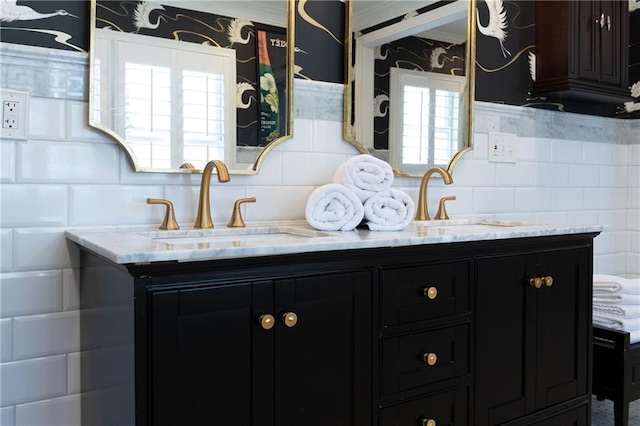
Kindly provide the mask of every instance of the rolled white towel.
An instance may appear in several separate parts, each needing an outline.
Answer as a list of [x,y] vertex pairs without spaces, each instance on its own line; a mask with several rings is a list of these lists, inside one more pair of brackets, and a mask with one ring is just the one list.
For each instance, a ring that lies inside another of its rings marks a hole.
[[618,305],[614,304],[594,303],[592,309],[594,315],[600,315],[616,317],[623,318],[640,318],[640,305]]
[[365,223],[371,231],[398,231],[403,229],[410,224],[414,216],[415,210],[415,205],[411,197],[402,191],[395,188],[391,188],[377,193],[365,201],[364,206],[364,215]]
[[390,188],[394,179],[393,169],[389,164],[368,154],[362,154],[353,157],[341,164],[334,175],[334,183],[342,184],[352,190],[359,198],[363,202],[378,192],[386,190]]
[[363,221],[364,210],[364,206],[357,196],[348,188],[342,185],[336,184],[328,184],[316,188],[310,195],[306,203],[305,216],[308,223],[313,227],[319,230],[328,231],[347,231],[352,230]]
[[625,278],[612,275],[594,274],[593,279],[593,289],[594,293],[599,292],[618,292],[628,294],[640,295],[640,278]]

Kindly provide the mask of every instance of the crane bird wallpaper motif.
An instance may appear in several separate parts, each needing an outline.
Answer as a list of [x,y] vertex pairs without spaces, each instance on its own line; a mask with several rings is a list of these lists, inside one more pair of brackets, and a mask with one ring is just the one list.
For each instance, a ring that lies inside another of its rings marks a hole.
[[68,1],[45,2],[41,1],[20,1],[19,5],[16,0],[0,0],[0,39],[4,42],[15,42],[19,40],[21,44],[27,44],[42,47],[76,51],[86,53],[88,49],[88,38],[87,27],[85,18],[88,13],[88,2]]
[[409,36],[383,45],[375,49],[374,76],[374,149],[388,149],[389,143],[389,136],[390,118],[388,112],[390,97],[390,68],[398,68],[459,76],[465,76],[465,66],[466,44],[455,44],[413,36]]

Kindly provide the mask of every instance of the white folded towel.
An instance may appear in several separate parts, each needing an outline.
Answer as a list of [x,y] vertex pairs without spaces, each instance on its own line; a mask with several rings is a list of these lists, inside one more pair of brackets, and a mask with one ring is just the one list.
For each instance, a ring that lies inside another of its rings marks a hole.
[[640,278],[626,278],[610,275],[598,274],[594,274],[593,279],[593,289],[594,293],[599,292],[618,292],[628,294],[640,295]]
[[640,318],[640,305],[622,305],[610,304],[594,303],[592,309],[594,315],[608,316],[622,318]]
[[364,204],[364,215],[365,223],[371,231],[398,231],[403,229],[410,224],[414,216],[415,210],[415,204],[409,195],[395,188],[391,188],[387,190],[379,192],[366,200]]
[[617,330],[629,331],[640,330],[640,318],[625,319],[616,317],[601,315],[597,315],[593,314],[593,323],[599,325]]
[[613,293],[593,293],[593,303],[604,304],[629,305],[636,305],[640,304],[640,295],[631,294]]
[[363,203],[365,201],[376,193],[389,189],[393,182],[394,176],[392,167],[387,163],[368,154],[362,154],[353,157],[341,164],[335,173],[333,182],[344,185],[353,191]]
[[347,231],[352,230],[361,223],[364,215],[364,206],[357,196],[348,188],[342,185],[336,184],[327,184],[317,188],[312,192],[307,200],[305,212],[305,218],[310,225],[319,230],[328,231]]

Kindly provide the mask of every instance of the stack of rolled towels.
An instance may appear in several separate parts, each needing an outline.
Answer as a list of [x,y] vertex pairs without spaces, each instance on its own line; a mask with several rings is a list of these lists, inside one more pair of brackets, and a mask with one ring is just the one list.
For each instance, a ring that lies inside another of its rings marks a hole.
[[631,344],[640,341],[640,278],[624,278],[611,275],[607,275],[595,274],[593,278],[593,324],[612,329],[629,332]]
[[339,166],[334,176],[333,182],[316,188],[310,195],[306,203],[305,215],[307,222],[316,229],[327,231],[350,231],[361,225],[375,231],[400,231],[412,222],[415,211],[415,203],[406,193],[392,187],[394,176],[391,166],[387,163],[368,154],[362,154],[351,158]]

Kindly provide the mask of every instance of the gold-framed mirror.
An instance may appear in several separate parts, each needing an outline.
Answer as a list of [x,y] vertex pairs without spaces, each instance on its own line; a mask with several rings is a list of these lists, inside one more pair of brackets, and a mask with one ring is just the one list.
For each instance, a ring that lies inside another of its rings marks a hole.
[[136,172],[198,173],[210,159],[223,160],[232,174],[258,174],[265,157],[277,145],[293,137],[293,57],[295,38],[294,0],[269,0],[265,1],[233,0],[209,2],[198,0],[163,0],[156,2],[121,0],[91,0],[89,112],[89,124],[113,137],[127,154]]
[[475,56],[476,0],[439,1],[427,0],[346,0],[347,11],[346,28],[347,35],[344,116],[344,139],[363,153],[369,153],[390,163],[397,176],[422,176],[429,167],[441,166],[451,173],[458,159],[473,147],[473,112],[475,93]]

